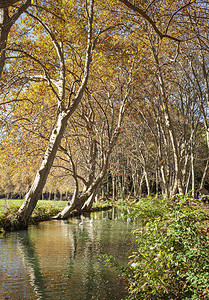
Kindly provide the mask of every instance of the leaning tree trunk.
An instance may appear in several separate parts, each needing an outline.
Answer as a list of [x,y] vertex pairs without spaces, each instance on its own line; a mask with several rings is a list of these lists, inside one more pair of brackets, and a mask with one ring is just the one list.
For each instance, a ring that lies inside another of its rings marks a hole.
[[204,169],[203,175],[201,180],[200,189],[203,188],[206,180],[206,178],[208,171],[209,164],[209,160],[207,160],[206,165]]
[[35,179],[30,189],[26,195],[25,201],[20,208],[18,212],[18,219],[23,222],[23,226],[27,224],[30,217],[37,203],[38,199],[41,194],[49,173],[55,157],[66,127],[67,125],[68,115],[63,112],[58,117],[57,123],[51,135],[51,137],[41,165],[38,171],[37,171]]
[[[58,112],[57,122],[55,127],[52,132],[50,139],[49,144],[45,153],[41,166],[37,172],[35,179],[30,189],[26,195],[26,199],[18,211],[17,216],[19,223],[19,227],[26,227],[28,223],[30,217],[34,209],[41,194],[49,173],[65,130],[66,129],[68,120],[74,112],[78,106],[82,99],[85,88],[88,80],[91,60],[92,60],[92,34],[93,14],[93,10],[94,0],[90,0],[90,8],[88,14],[88,34],[86,54],[84,72],[83,78],[80,86],[77,92],[73,101],[68,103],[67,107],[64,107],[65,91],[65,74],[64,55],[63,50],[60,46],[55,40],[54,35],[50,35],[57,51],[60,61],[60,82],[63,83],[58,85],[59,93],[60,97],[58,101]],[[43,26],[49,31],[46,25]]]
[[90,212],[91,209],[95,200],[95,198],[98,192],[98,188],[100,187],[97,187],[86,201],[83,206],[82,205],[81,211],[88,212]]
[[[77,211],[81,212],[82,208],[84,208],[86,201],[87,203],[87,207],[89,204],[89,208],[91,204],[91,199],[92,201],[95,199],[98,189],[99,188],[101,183],[105,176],[107,170],[107,166],[106,165],[103,171],[102,169],[102,171],[92,184],[83,192],[78,197],[78,193],[74,191],[74,195],[70,202],[66,205],[64,209],[56,215],[53,219],[65,219],[69,218],[70,215],[73,210],[77,210]],[[87,202],[89,199],[89,203]]]

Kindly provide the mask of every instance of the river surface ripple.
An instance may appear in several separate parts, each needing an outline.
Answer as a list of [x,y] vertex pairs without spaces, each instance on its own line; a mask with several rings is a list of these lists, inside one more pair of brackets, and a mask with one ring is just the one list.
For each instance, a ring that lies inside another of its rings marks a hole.
[[0,299],[5,299],[18,300],[27,299],[36,300],[40,299],[61,300],[87,300],[94,299],[103,300],[125,299],[127,292],[124,280],[118,276],[118,271],[105,266],[104,261],[103,254],[113,255],[120,263],[126,263],[126,258],[134,247],[134,236],[130,233],[134,228],[134,224],[120,217],[118,211],[110,211],[94,213],[88,218],[81,217],[81,219],[74,218],[66,221],[49,221],[40,223],[29,227],[28,231],[23,231],[7,233],[3,239],[0,239]]

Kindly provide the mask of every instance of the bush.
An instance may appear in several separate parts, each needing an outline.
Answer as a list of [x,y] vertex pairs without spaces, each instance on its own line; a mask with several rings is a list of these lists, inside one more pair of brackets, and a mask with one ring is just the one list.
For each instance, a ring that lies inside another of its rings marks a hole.
[[188,197],[184,197],[175,202],[164,201],[159,201],[148,199],[141,200],[136,204],[132,204],[130,208],[132,217],[134,216],[141,221],[141,225],[139,229],[135,231],[137,244],[136,250],[130,258],[129,268],[126,274],[129,280],[129,290],[130,294],[129,299],[209,299],[209,271],[208,230],[207,226],[201,227],[206,216],[199,209],[189,205]]
[[51,204],[43,204],[41,205],[37,205],[32,214],[30,220],[32,223],[41,221],[48,220],[53,216],[57,214],[60,210],[60,209]]
[[11,228],[15,228],[16,219],[15,217],[17,212],[19,208],[20,207],[14,204],[9,204],[11,205],[5,206],[3,210],[0,210],[0,227],[1,227],[6,230],[10,229]]

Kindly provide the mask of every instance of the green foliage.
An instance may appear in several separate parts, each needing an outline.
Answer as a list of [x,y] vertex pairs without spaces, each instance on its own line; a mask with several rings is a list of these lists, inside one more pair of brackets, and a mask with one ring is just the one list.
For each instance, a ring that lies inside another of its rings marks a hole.
[[9,228],[14,228],[15,226],[16,221],[16,217],[15,217],[19,207],[19,205],[12,203],[8,204],[10,205],[5,204],[5,205],[1,207],[0,212],[0,227],[1,227],[7,230]]
[[99,209],[102,208],[100,209],[105,208],[113,205],[113,203],[111,201],[107,200],[99,200],[101,201],[94,202],[92,207],[93,209],[97,209],[97,208]]
[[133,219],[137,219],[139,221],[144,224],[149,220],[153,220],[164,215],[168,208],[169,203],[168,200],[149,197],[146,198],[146,200],[143,198],[139,197],[137,202],[127,203],[123,201],[117,203],[118,206],[124,208],[122,209],[129,212],[129,217]]
[[130,294],[129,299],[209,299],[209,253],[208,248],[209,244],[207,224],[203,224],[206,216],[198,207],[189,205],[190,199],[188,195],[180,199],[176,202],[171,202],[167,200],[145,199],[140,199],[138,203],[133,204],[129,207],[131,216],[136,218],[141,221],[139,229],[135,231],[137,245],[136,250],[130,258],[129,269],[126,274],[129,279],[129,290]]
[[54,206],[53,204],[47,203],[45,204],[38,204],[34,210],[32,214],[31,219],[30,217],[32,223],[44,220],[48,220],[53,216],[57,214],[60,210],[59,208]]
[[120,271],[121,275],[126,275],[129,269],[130,268],[126,265],[127,266],[120,265],[122,264],[117,261],[116,261],[115,257],[114,257],[111,255],[110,255],[105,254],[101,256],[105,259],[104,261],[105,265],[109,265],[111,267],[116,269]]

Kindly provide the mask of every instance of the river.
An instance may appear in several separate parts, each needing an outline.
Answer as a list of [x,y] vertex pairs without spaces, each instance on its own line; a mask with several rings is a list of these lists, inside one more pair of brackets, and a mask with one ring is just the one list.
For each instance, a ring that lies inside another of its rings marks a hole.
[[0,240],[0,299],[9,299],[20,300],[24,299],[77,300],[88,300],[92,299],[105,300],[124,299],[127,295],[127,289],[125,285],[125,281],[118,276],[118,271],[104,264],[103,254],[113,255],[117,261],[123,264],[126,263],[126,258],[131,252],[134,246],[134,236],[130,233],[134,227],[133,223],[121,218],[117,210],[93,213],[89,217],[73,218],[66,221],[49,221],[29,226],[28,230],[15,232],[6,233],[6,236]]

